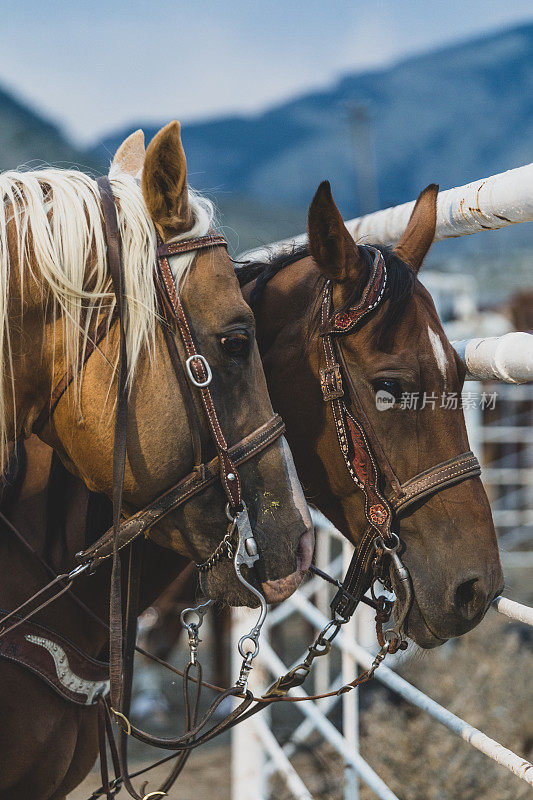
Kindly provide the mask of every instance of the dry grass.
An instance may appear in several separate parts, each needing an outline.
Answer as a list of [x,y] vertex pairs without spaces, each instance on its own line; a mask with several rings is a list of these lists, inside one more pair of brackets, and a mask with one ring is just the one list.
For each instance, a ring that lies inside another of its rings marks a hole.
[[[443,649],[413,660],[401,670],[404,676],[443,705],[508,748],[530,760],[533,755],[533,720],[531,713],[533,658],[530,633],[526,626],[512,623],[490,613],[489,618],[475,631]],[[363,716],[362,753],[402,800],[517,800],[531,796],[531,788],[430,718],[427,714],[406,703],[391,705],[391,697],[383,693]],[[361,800],[370,800],[372,793],[366,789],[361,792]]]

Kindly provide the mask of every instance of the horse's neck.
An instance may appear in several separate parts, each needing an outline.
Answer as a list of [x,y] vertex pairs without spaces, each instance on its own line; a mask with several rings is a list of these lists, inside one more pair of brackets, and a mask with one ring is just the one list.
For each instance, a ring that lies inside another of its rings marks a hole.
[[[68,474],[58,483],[50,479],[52,450],[33,436],[26,444],[27,464],[22,484],[17,490],[17,496],[4,510],[10,521],[40,558],[52,564],[56,572],[69,571],[76,563],[75,554],[85,546],[89,503],[89,493],[82,481]],[[23,546],[15,542],[13,533],[5,531],[0,538],[0,562],[3,578],[0,584],[0,609],[10,610],[20,604],[49,581],[51,576],[35,556],[31,555]],[[91,655],[96,656],[106,644],[107,636],[106,630],[66,594],[37,615],[36,620],[70,639]],[[140,605],[141,610],[147,607],[176,576],[188,561],[147,542],[145,547]],[[100,619],[107,623],[109,604],[109,568],[103,567],[89,577],[81,577],[73,588],[81,601]],[[50,526],[50,501],[57,512],[57,525],[52,524],[52,540],[47,542],[47,530]],[[95,536],[104,531],[96,529]]]
[[328,484],[316,474],[316,454],[317,438],[324,427],[326,412],[320,388],[319,373],[321,353],[318,332],[319,301],[323,281],[310,258],[305,258],[288,266],[277,274],[266,286],[263,297],[255,310],[257,329],[257,337],[273,406],[284,419],[287,427],[287,435],[303,486],[317,488]]
[[[303,337],[308,335],[311,316],[316,312],[317,300],[323,280],[311,258],[307,257],[297,261],[282,269],[266,284],[262,297],[254,310],[257,323],[257,338],[262,357],[267,356],[270,349],[275,346],[278,338],[287,339],[288,330],[296,341],[304,345]],[[255,282],[243,287],[243,295],[248,301]]]
[[[31,432],[32,423],[50,396],[55,376],[65,372],[63,361],[63,331],[60,317],[53,309],[53,303],[45,303],[46,290],[41,279],[39,283],[34,276],[39,273],[35,265],[29,264],[21,275],[17,266],[17,254],[12,258],[9,283],[7,323],[11,353],[11,361],[4,380],[3,400],[8,439],[16,439]],[[4,339],[4,360],[7,361],[7,344]]]
[[[52,576],[41,561],[46,562],[56,572],[61,573],[75,566],[75,553],[84,545],[87,496],[82,483],[72,477],[57,509],[58,513],[57,527],[50,526],[49,513],[51,499],[57,504],[60,498],[52,498],[50,475],[53,451],[35,437],[26,443],[26,469],[15,497],[10,499],[8,495],[2,509],[8,519],[25,541],[34,554],[17,541],[14,532],[4,528],[0,540],[0,561],[3,578],[0,588],[0,607],[5,610],[13,609],[49,582]],[[104,640],[96,624],[67,595],[58,599],[35,617],[37,621],[52,628],[94,654],[101,647]],[[98,576],[88,593],[82,585],[79,595],[97,615],[105,613],[105,605],[101,602],[102,579]]]

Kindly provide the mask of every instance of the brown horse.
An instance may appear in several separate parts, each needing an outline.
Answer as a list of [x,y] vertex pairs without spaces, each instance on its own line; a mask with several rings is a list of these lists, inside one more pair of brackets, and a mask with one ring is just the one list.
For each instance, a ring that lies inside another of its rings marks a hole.
[[[323,403],[319,370],[324,366],[321,344],[319,309],[326,280],[332,282],[334,310],[347,310],[356,306],[369,277],[372,259],[368,248],[354,243],[333,200],[328,182],[322,183],[309,209],[308,226],[309,247],[264,264],[249,264],[241,274],[245,297],[253,301],[258,341],[273,405],[286,420],[287,434],[308,501],[322,511],[351,542],[358,543],[365,527],[364,497],[350,477],[341,452],[329,403]],[[359,327],[341,338],[344,363],[383,453],[382,457],[401,484],[422,471],[469,449],[462,408],[446,398],[460,397],[465,370],[447,339],[430,296],[416,276],[435,236],[437,186],[431,185],[421,193],[402,239],[393,250],[375,245],[382,252],[388,274],[384,299]],[[502,591],[503,580],[497,542],[488,501],[480,478],[473,478],[420,499],[394,524],[403,546],[402,559],[409,570],[415,595],[407,620],[408,636],[427,649],[468,631],[480,622],[494,597]],[[384,391],[391,401],[384,409],[378,400]],[[389,479],[382,476],[381,489],[387,494]]]
[[[45,169],[35,173],[6,173],[0,177],[5,203],[0,219],[2,370],[0,387],[2,460],[5,467],[10,442],[29,434],[62,375],[70,374],[73,378],[39,434],[74,475],[93,491],[112,494],[114,395],[118,345],[98,193],[94,181],[79,173]],[[177,122],[160,131],[146,152],[142,186],[117,161],[110,173],[121,229],[127,302],[126,328],[129,362],[129,396],[127,458],[124,494],[127,509],[135,510],[188,474],[194,461],[184,401],[159,324],[154,281],[156,230],[165,241],[192,239],[207,233],[211,224],[211,206],[187,189],[186,164]],[[213,370],[212,396],[228,442],[237,442],[271,416],[271,407],[255,341],[253,317],[241,297],[229,257],[220,247],[192,255],[178,256],[171,262],[198,349],[209,361]],[[83,777],[95,759],[95,710],[67,704],[30,672],[1,659],[0,798],[43,800],[62,799]],[[239,468],[244,494],[260,553],[259,579],[267,600],[281,600],[294,590],[310,562],[313,536],[309,517],[286,442],[282,438]],[[145,542],[143,600],[145,606],[178,574],[186,559],[205,560],[223,538],[227,525],[223,488],[212,484],[201,495],[172,513],[150,531],[150,539],[171,549],[170,554]],[[85,546],[84,498],[65,509],[67,534],[64,548],[43,540],[42,491],[31,491],[17,513],[39,556],[63,570],[75,565],[74,554]],[[1,539],[3,575],[0,604],[4,612],[13,609],[47,580],[47,567],[32,560],[7,531]],[[39,622],[60,631],[90,656],[96,657],[106,645],[106,631],[66,596],[37,616]],[[240,605],[253,600],[237,580],[229,560],[223,559],[210,572],[204,586],[212,598]],[[98,617],[105,618],[107,580],[104,574],[82,579],[78,590]],[[215,454],[200,402],[196,403],[203,453]],[[107,333],[87,360],[86,349],[107,319]],[[39,482],[39,466],[48,456],[37,456],[37,466],[28,472],[30,482]],[[82,484],[76,481],[69,489],[74,500]]]
[[[105,495],[90,492],[80,479],[68,472],[50,448],[34,436],[19,445],[4,490],[0,507],[0,560],[3,576],[0,592],[1,610],[17,604],[49,580],[47,565],[56,572],[64,572],[72,565],[74,554],[100,536],[111,524],[111,503]],[[63,798],[81,782],[93,765],[97,754],[97,726],[96,707],[73,705],[55,693],[40,677],[16,664],[0,660],[0,712],[3,716],[0,731],[0,748],[2,767],[0,778],[0,798],[23,800],[27,798]],[[79,578],[71,594],[62,597],[37,615],[38,621],[93,656],[106,658],[108,636],[106,626],[109,602],[109,569],[104,567],[92,576]],[[143,544],[143,563],[141,607],[147,607],[181,573],[186,582],[190,577],[189,559],[146,540]],[[11,524],[43,559],[43,564],[16,540]],[[78,597],[91,613],[78,604]]]

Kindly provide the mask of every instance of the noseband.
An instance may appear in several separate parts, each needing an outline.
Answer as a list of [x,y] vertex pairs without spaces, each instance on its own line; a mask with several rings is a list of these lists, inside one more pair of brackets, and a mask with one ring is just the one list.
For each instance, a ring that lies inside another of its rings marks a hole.
[[[479,475],[481,471],[478,460],[470,450],[436,465],[401,484],[381,446],[361,401],[345,362],[341,344],[342,336],[352,332],[380,303],[384,296],[387,279],[386,266],[381,252],[373,247],[366,247],[374,255],[370,278],[359,302],[346,312],[334,312],[332,308],[332,284],[329,280],[325,286],[322,299],[320,332],[326,366],[320,370],[321,387],[324,401],[330,404],[340,449],[351,479],[363,491],[365,498],[365,515],[368,525],[355,551],[346,576],[331,605],[334,616],[342,619],[351,616],[357,604],[373,582],[380,557],[389,556],[403,585],[407,602],[402,615],[405,620],[411,596],[407,583],[405,566],[401,565],[397,551],[400,543],[398,536],[392,532],[393,525],[409,507],[443,489]],[[401,625],[396,632],[401,637]]]

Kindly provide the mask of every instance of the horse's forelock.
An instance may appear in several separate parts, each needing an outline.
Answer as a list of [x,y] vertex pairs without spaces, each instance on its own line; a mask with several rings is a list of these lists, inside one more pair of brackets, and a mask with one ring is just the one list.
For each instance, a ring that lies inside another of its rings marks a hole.
[[[392,248],[377,244],[372,245],[383,253],[387,271],[387,282],[385,311],[379,329],[374,329],[371,339],[373,345],[380,348],[390,345],[399,324],[408,305],[414,296],[416,276],[412,269],[393,252]],[[259,302],[269,281],[279,272],[304,258],[309,256],[308,245],[301,245],[274,255],[268,261],[254,261],[246,262],[236,270],[241,288],[255,279],[256,283],[250,298],[252,306]],[[362,245],[361,250],[368,268],[354,286],[343,306],[335,311],[343,311],[356,304],[364,289],[373,261],[373,254]]]

